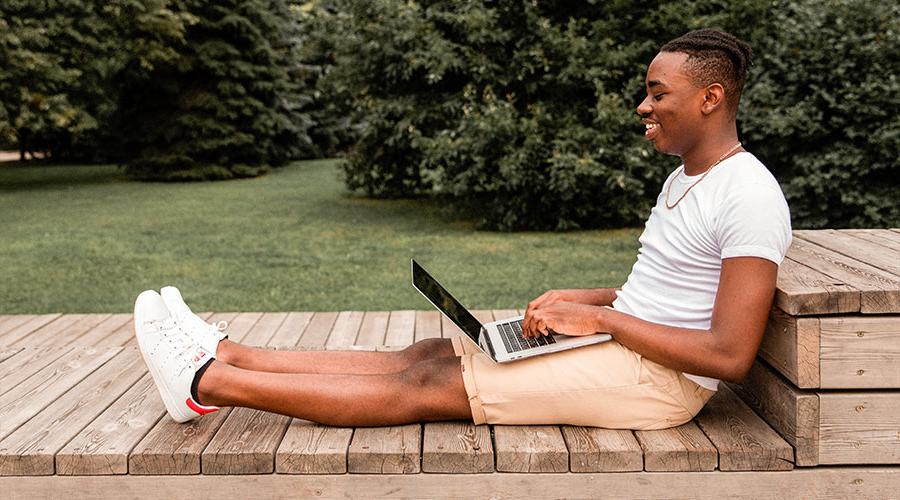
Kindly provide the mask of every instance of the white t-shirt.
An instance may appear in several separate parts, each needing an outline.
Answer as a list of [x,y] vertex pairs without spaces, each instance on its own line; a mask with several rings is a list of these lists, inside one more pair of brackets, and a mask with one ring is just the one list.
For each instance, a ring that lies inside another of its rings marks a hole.
[[[672,209],[665,207],[666,190],[671,182],[669,204],[674,203],[700,176],[687,176],[682,173],[683,165],[670,174],[647,221],[639,241],[641,245],[636,263],[612,306],[616,310],[656,323],[685,328],[709,329],[723,259],[744,256],[762,257],[780,265],[791,242],[791,226],[788,206],[778,183],[762,163],[750,153],[741,152],[721,162]],[[685,373],[688,378],[709,389],[716,390],[719,380]]]

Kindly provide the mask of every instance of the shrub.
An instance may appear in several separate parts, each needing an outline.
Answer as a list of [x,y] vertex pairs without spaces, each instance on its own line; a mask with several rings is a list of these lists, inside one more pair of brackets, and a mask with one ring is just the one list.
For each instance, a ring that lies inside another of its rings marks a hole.
[[[759,56],[750,76],[739,120],[742,140],[770,166],[784,185],[798,226],[885,224],[896,220],[897,203],[887,192],[896,187],[897,120],[891,112],[896,106],[897,6],[879,10],[874,3],[861,0],[791,2],[598,2],[407,2],[346,0],[338,3],[343,22],[335,27],[337,63],[330,77],[346,88],[356,104],[355,120],[363,129],[343,168],[347,187],[375,196],[445,195],[453,206],[478,215],[485,227],[504,229],[562,229],[635,225],[644,219],[666,174],[678,161],[653,152],[644,140],[633,109],[642,97],[645,68],[663,42],[697,27],[720,27],[752,42]],[[860,188],[848,188],[839,179],[860,178]],[[879,94],[861,106],[860,91]],[[836,64],[829,63],[836,53],[844,55]],[[885,72],[872,72],[868,67],[884,67]]]
[[746,141],[780,179],[790,205],[795,228],[900,226],[900,205],[898,199],[900,172],[900,76],[900,4],[869,1],[838,0],[783,3],[778,7],[774,27],[756,41],[757,60],[742,106],[741,117]]

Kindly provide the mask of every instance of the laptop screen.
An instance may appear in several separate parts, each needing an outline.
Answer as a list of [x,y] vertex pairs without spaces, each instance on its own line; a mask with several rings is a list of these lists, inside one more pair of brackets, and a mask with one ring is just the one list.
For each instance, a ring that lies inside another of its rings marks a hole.
[[474,341],[478,343],[482,325],[476,318],[419,265],[415,260],[411,260],[413,286],[423,294],[430,302],[450,319]]

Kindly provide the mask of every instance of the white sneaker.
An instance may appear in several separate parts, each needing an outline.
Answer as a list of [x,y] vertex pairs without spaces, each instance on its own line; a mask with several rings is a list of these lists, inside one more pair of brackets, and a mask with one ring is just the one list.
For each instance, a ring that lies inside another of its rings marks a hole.
[[169,311],[160,295],[155,290],[148,290],[141,293],[136,300],[134,313],[135,331],[141,352],[169,414],[177,422],[185,422],[219,409],[218,407],[201,405],[191,396],[191,388],[196,372],[211,359],[214,359],[214,354],[194,340],[183,325]]
[[192,312],[184,301],[179,289],[173,286],[167,286],[160,289],[160,294],[167,308],[194,338],[198,343],[215,356],[217,352],[218,343],[228,336],[224,331],[227,327],[227,321],[220,321],[215,324],[209,324]]

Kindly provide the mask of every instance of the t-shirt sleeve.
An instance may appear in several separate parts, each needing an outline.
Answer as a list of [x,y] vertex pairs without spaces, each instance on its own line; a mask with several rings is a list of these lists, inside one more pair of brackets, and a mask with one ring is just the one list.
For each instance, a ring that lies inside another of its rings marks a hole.
[[747,256],[764,258],[780,264],[784,258],[791,241],[791,231],[789,209],[781,190],[775,186],[753,183],[741,186],[730,193],[721,206],[717,219],[716,230],[722,259]]

